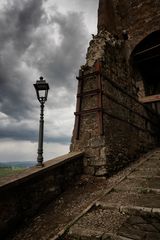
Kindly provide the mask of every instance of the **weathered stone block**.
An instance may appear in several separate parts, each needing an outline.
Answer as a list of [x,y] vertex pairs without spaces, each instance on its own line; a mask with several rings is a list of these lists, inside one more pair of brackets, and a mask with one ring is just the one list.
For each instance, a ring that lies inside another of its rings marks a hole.
[[102,166],[106,165],[107,161],[104,159],[102,159],[100,158],[95,157],[91,159],[90,164],[90,165],[95,166]]
[[109,150],[108,146],[104,146],[106,147],[102,147],[100,150],[100,158],[102,161],[102,158],[105,162],[107,159],[107,155],[109,154]]
[[88,175],[95,175],[95,167],[93,166],[86,166],[84,169],[84,173]]
[[102,136],[98,136],[96,137],[95,137],[89,140],[89,144],[91,148],[104,147],[105,145],[105,138]]
[[103,176],[107,174],[107,166],[99,166],[101,167],[96,167],[95,170],[95,176]]

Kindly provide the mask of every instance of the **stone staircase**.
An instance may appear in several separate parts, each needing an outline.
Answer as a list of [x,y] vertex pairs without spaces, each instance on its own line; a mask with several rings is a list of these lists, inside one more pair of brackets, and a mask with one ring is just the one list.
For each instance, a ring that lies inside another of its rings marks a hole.
[[32,219],[31,219],[9,236],[7,239],[11,240],[159,240],[160,238],[160,149],[156,149],[142,157],[137,161],[115,175],[107,179],[105,178],[98,178],[83,176],[76,182],[55,201],[46,206]]
[[84,240],[88,239],[119,240],[156,240],[160,239],[160,151],[155,151],[153,154],[146,158],[132,171],[113,188],[97,201],[92,208],[81,217],[69,230],[67,234],[63,239],[70,240],[74,240],[79,239]]

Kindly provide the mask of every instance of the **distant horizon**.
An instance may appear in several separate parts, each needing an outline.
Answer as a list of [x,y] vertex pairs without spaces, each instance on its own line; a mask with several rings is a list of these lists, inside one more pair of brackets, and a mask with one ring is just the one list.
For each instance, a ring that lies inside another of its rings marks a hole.
[[31,162],[29,163],[33,162],[34,163],[36,161],[27,160],[23,160],[25,161],[0,161],[0,163],[5,163],[3,164],[8,163],[18,163]]
[[36,165],[36,162],[32,161],[26,161],[22,162],[0,162],[0,168],[10,168],[14,167],[17,168],[15,167],[26,168],[31,167]]

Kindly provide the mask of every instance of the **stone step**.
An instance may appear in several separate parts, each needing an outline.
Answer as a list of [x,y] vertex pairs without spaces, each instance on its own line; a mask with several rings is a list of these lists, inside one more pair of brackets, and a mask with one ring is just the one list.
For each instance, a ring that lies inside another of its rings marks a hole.
[[98,207],[91,210],[77,222],[71,227],[67,234],[63,239],[66,240],[77,240],[75,239],[84,240],[138,240],[144,239],[149,239],[156,240],[160,239],[160,227],[159,220],[156,218],[150,217],[150,215],[146,215],[142,216],[138,215],[131,215],[127,213],[121,213],[115,209],[101,209],[101,207]]
[[147,168],[145,169],[141,168],[139,169],[134,171],[127,177],[132,179],[135,178],[154,178],[152,177],[156,178],[160,178],[160,168],[153,168],[155,169],[151,168]]
[[148,158],[152,158],[150,157],[156,158],[160,158],[160,150],[156,149],[158,150],[154,150],[154,154],[153,152]]
[[[75,228],[73,232],[68,234],[67,236],[62,239],[65,240],[133,240],[133,238],[124,236],[121,236],[116,234],[106,233],[94,230],[88,229],[81,227],[82,228],[78,227],[80,228]],[[122,234],[125,235],[127,235],[126,232]],[[134,235],[135,237],[135,234]]]
[[[120,228],[122,224],[126,222],[129,217],[129,215],[121,213],[116,209],[103,209],[99,207],[94,207],[88,212],[80,219],[70,228],[66,238],[63,238],[67,240],[72,239],[93,239],[91,240],[98,239],[112,239],[111,236],[113,237]],[[106,238],[102,238],[102,237],[105,233]]]
[[101,208],[104,209],[111,209],[109,210],[117,209],[120,213],[132,215],[136,215],[145,216],[146,214],[150,216],[151,217],[160,217],[160,208],[154,208],[138,206],[134,205],[135,206],[131,205],[126,205],[110,204],[110,203],[108,204],[104,202],[100,201],[99,200],[96,204],[96,206]]
[[[100,232],[95,230],[93,231],[89,229],[83,228],[77,228],[75,232],[76,233],[68,234],[65,238],[61,238],[64,240],[140,240],[145,239],[143,238],[150,240],[156,240],[160,239],[160,234],[157,232],[152,232],[144,233],[143,228],[142,230],[136,229],[136,230],[131,227],[133,226],[128,227],[128,226],[124,227],[123,227],[121,231],[118,235],[116,234],[106,233]],[[153,231],[152,228],[151,230]],[[148,237],[146,238],[144,237]]]
[[160,193],[160,178],[158,181],[157,178],[152,177],[154,178],[137,178],[139,179],[133,178],[135,179],[128,178],[126,179],[122,182],[116,187],[116,192],[117,190],[122,191],[132,191],[147,192]]
[[111,206],[113,205],[115,207],[116,205],[118,209],[119,208],[122,206],[134,206],[142,208],[157,209],[159,209],[160,207],[160,194],[150,193],[146,192],[145,194],[143,191],[139,192],[135,192],[125,191],[124,192],[118,191],[114,191],[109,194],[103,197],[100,202],[102,204],[100,205]]
[[153,158],[151,158],[144,163],[142,163],[141,167],[144,168],[142,167],[147,168],[155,168],[159,167],[160,169],[160,159],[156,159],[152,157]]
[[133,215],[125,222],[119,230],[117,234],[122,237],[121,240],[140,240],[144,239],[149,240],[156,240],[160,239],[160,224],[158,219],[156,218],[152,218],[146,215],[147,216],[137,216]]
[[77,239],[82,240],[93,240],[97,239],[102,240],[139,240],[143,239],[152,240],[156,240],[160,239],[160,169],[160,159],[159,161],[160,154],[157,152],[157,156],[153,156],[144,163],[139,166],[138,170],[134,171],[129,175],[110,192],[104,196],[98,201],[96,202],[94,207],[91,209],[70,228],[68,232],[66,240],[73,240]]

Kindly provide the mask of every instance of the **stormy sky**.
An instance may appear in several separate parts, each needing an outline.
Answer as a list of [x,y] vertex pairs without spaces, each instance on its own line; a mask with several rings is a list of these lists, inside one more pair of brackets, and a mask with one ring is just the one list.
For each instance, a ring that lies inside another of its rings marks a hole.
[[89,42],[92,33],[96,33],[98,0],[4,0],[0,0],[0,161],[36,161],[39,117],[39,105],[33,85],[40,76],[44,77],[50,85],[48,100],[45,107],[44,160],[50,159],[68,152],[74,121],[75,99],[77,83],[76,78],[80,65],[85,64],[85,56]]

